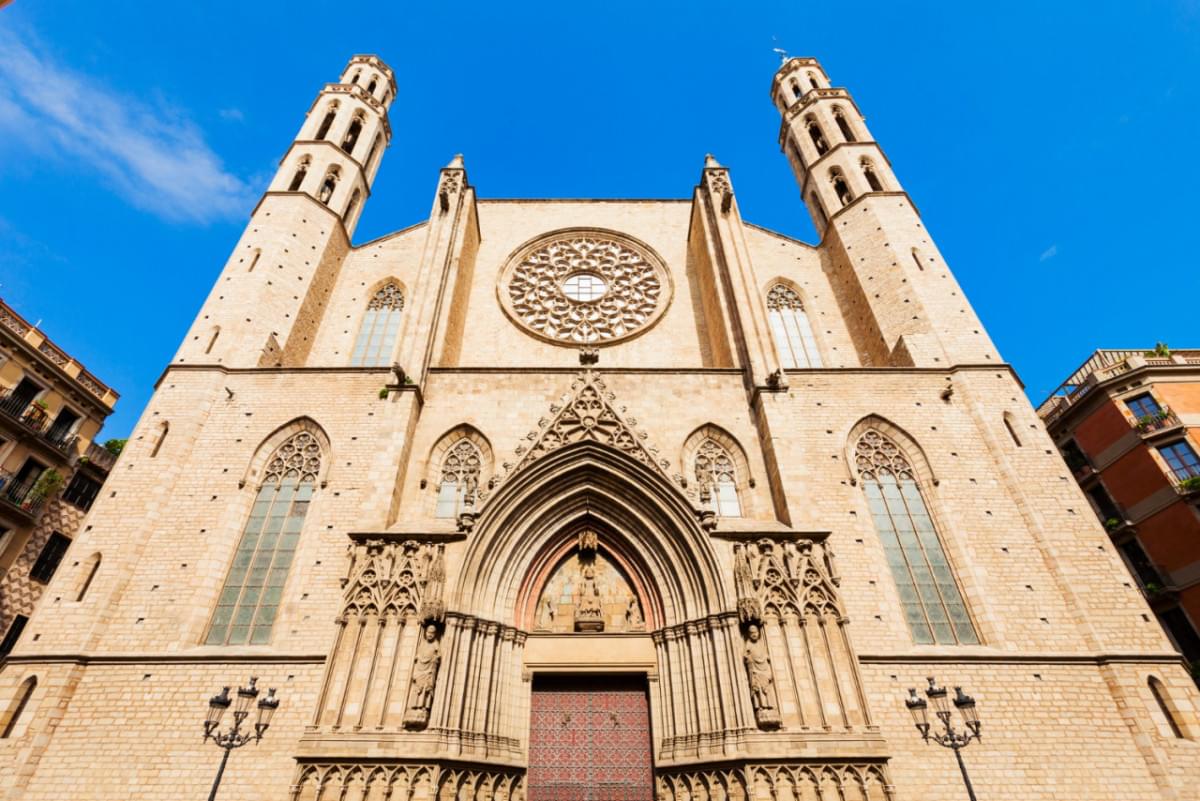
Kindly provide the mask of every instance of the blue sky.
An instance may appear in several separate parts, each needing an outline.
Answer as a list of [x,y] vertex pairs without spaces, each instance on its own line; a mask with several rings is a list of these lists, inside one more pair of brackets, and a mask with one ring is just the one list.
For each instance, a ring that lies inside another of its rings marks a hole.
[[1194,307],[1200,282],[1195,245],[1200,127],[1200,2],[906,3],[712,2],[396,3],[234,2],[174,3],[17,0],[0,11],[0,294],[123,395],[105,433],[127,435],[210,287],[317,91],[357,52],[376,52],[395,69],[401,93],[392,110],[393,139],[355,238],[359,243],[419,221],[429,211],[438,168],[461,151],[480,197],[688,197],[708,151],[729,166],[745,219],[811,242],[815,235],[776,140],[779,119],[767,96],[777,45],[821,60],[835,84],[848,87],[1003,354],[1017,368],[1036,403],[1096,347],[1200,346]]

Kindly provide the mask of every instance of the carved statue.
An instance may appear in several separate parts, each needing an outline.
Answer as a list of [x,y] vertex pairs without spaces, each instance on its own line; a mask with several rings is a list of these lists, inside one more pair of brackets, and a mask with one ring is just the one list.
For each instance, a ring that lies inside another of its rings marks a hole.
[[604,627],[603,615],[598,588],[595,579],[595,568],[592,563],[583,564],[582,573],[582,579],[575,611],[575,625],[576,631],[603,631]]
[[424,728],[428,723],[431,704],[441,660],[438,626],[430,622],[424,627],[422,638],[417,648],[410,684],[407,707],[404,722],[407,728]]
[[639,630],[644,628],[644,619],[640,609],[640,605],[636,597],[631,597],[628,602],[628,605],[626,610],[627,630]]
[[580,532],[578,542],[578,548],[580,552],[586,554],[595,552],[598,548],[598,536],[597,532],[591,529],[585,529]]
[[551,598],[547,596],[543,600],[539,613],[537,628],[545,630],[552,630],[554,625],[555,611],[554,605]]
[[776,728],[781,724],[778,712],[773,672],[767,647],[760,628],[756,623],[747,625],[746,634],[747,641],[743,657],[749,681],[752,701],[758,726],[763,729]]
[[741,544],[735,544],[734,549],[734,563],[735,585],[737,596],[737,606],[740,621],[744,624],[761,622],[762,617],[761,604],[757,596],[754,578],[754,566],[751,560],[750,548]]

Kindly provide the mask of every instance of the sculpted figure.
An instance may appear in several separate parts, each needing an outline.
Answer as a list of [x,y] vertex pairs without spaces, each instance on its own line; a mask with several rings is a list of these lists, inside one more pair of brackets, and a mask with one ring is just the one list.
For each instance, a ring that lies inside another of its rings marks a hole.
[[408,702],[404,722],[410,728],[423,728],[428,722],[431,704],[441,659],[438,626],[430,622],[424,628],[421,640],[417,648],[410,684]]
[[630,597],[626,612],[627,626],[628,630],[639,630],[644,627],[644,621],[637,597]]
[[780,719],[778,714],[773,674],[770,658],[760,627],[752,622],[747,628],[747,641],[743,657],[748,676],[752,700],[758,725],[762,728],[777,728],[780,724]]
[[539,615],[537,627],[540,629],[549,630],[553,628],[555,613],[554,604],[549,596],[545,596],[539,611]]
[[604,624],[599,592],[595,579],[595,566],[589,563],[582,566],[582,579],[575,613],[576,631],[603,631]]

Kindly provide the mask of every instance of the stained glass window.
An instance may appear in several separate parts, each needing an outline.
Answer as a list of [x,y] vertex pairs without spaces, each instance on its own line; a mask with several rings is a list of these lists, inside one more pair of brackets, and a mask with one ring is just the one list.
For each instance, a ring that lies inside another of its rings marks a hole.
[[783,284],[776,284],[767,294],[767,304],[770,326],[784,369],[796,369],[823,366],[817,349],[813,332],[802,302],[797,293]]
[[281,600],[284,586],[314,489],[321,462],[321,448],[311,433],[302,430],[283,443],[268,462],[263,483],[257,494],[215,611],[206,644],[265,644],[269,642],[272,628]]
[[912,467],[898,446],[873,428],[862,436],[856,446],[856,465],[874,522],[899,593],[902,610],[915,642],[923,644],[975,644],[979,641],[916,480]]
[[701,488],[707,490],[711,500],[711,506],[717,515],[724,517],[741,517],[741,512],[737,489],[735,468],[728,451],[712,439],[705,439],[700,445],[695,458],[695,470],[696,478]]
[[362,321],[351,359],[351,366],[386,366],[391,358],[399,330],[401,312],[404,305],[403,292],[397,284],[390,282],[379,289],[370,300]]

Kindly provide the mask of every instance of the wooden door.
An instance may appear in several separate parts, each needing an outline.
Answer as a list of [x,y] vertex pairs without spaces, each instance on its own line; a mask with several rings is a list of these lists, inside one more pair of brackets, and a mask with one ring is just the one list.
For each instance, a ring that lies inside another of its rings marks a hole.
[[644,677],[602,677],[582,675],[535,678],[532,696],[527,801],[653,801],[653,774],[648,700]]

